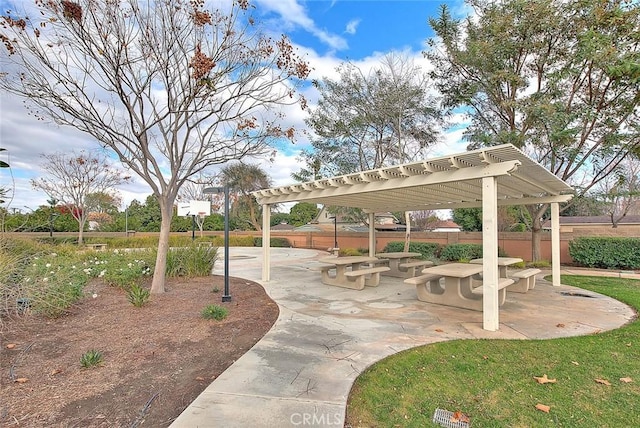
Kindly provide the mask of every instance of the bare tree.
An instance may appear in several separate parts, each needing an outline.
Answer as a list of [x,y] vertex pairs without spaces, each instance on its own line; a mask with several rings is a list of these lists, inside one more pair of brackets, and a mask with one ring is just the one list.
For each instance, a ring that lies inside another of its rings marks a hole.
[[191,177],[210,166],[246,156],[267,154],[270,143],[283,138],[294,139],[295,130],[283,128],[281,106],[305,101],[295,97],[295,84],[308,77],[309,65],[299,57],[286,37],[274,40],[261,34],[254,24],[253,8],[247,0],[235,0],[224,10],[205,10],[203,1],[171,0],[146,2],[101,0],[57,1],[36,1],[39,11],[23,18],[8,14],[1,19],[4,28],[0,35],[5,47],[3,69],[8,71],[0,80],[0,87],[25,98],[39,110],[35,112],[60,124],[72,126],[90,135],[115,152],[121,161],[149,185],[161,208],[162,217],[158,251],[151,291],[157,293],[164,292],[166,259],[173,206],[180,188]]
[[78,244],[83,244],[83,230],[89,215],[90,194],[99,193],[112,193],[114,187],[124,183],[130,178],[108,164],[106,156],[100,155],[93,157],[83,152],[72,152],[45,156],[41,155],[44,160],[42,168],[45,172],[45,176],[31,181],[33,187],[42,190],[49,196],[51,201],[58,201],[69,207],[71,215],[79,224]]

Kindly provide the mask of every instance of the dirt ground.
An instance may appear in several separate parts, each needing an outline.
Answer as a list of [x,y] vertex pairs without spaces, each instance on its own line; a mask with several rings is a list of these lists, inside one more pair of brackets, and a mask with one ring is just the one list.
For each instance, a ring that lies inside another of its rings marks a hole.
[[[223,278],[219,276],[202,278],[168,278],[166,294],[153,295],[147,305],[138,309],[128,302],[125,291],[107,286],[96,280],[86,287],[87,296],[74,307],[67,316],[56,319],[25,316],[0,322],[0,427],[166,427],[222,372],[256,343],[272,326],[278,315],[278,308],[259,284],[239,278],[230,278],[229,287],[232,300],[221,304]],[[206,320],[199,313],[207,304],[218,304],[228,308],[230,314],[222,321]],[[103,353],[104,361],[100,366],[87,369],[81,367],[80,358],[84,352],[95,349]]]

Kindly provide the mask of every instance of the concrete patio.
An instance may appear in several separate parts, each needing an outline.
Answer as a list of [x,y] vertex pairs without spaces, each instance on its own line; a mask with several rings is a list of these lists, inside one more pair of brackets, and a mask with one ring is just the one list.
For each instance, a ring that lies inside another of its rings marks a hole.
[[[500,330],[495,332],[483,330],[482,313],[421,302],[417,300],[415,287],[406,284],[399,278],[383,277],[379,286],[358,291],[321,284],[319,258],[327,256],[325,252],[303,249],[271,248],[271,280],[263,285],[270,297],[279,305],[280,315],[273,327],[260,341],[213,382],[173,423],[171,427],[290,427],[301,426],[332,427],[343,426],[347,399],[353,382],[362,371],[380,359],[408,348],[446,340],[483,338],[502,339],[541,339],[581,335],[617,328],[633,319],[634,311],[626,305],[604,296],[567,286],[554,287],[540,276],[534,289],[525,294],[508,293],[506,303],[500,309]],[[261,248],[232,248],[230,254],[230,276],[245,278],[261,283],[262,255]],[[215,273],[223,274],[223,263],[218,262]]]

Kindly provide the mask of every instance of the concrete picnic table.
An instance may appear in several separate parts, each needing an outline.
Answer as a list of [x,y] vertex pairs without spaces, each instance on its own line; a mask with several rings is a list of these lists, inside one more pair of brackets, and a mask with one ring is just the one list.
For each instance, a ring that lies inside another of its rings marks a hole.
[[[381,272],[388,271],[389,267],[378,267],[361,269],[361,264],[377,262],[379,259],[375,257],[363,256],[347,256],[343,257],[327,257],[319,259],[319,262],[328,264],[325,266],[321,267],[322,275],[322,282],[325,284],[361,290],[365,285],[370,286],[377,286],[379,283],[379,275]],[[328,272],[335,269],[335,276],[330,276]],[[371,275],[367,279],[366,275]]]
[[[523,262],[523,259],[519,258],[509,257],[497,257],[497,263],[499,271],[499,278],[507,278],[507,270],[508,266],[518,263]],[[483,258],[479,258],[475,259],[471,259],[469,263],[482,265],[484,260]]]
[[[482,296],[483,287],[474,287],[472,283],[473,276],[481,273],[483,269],[483,265],[464,263],[450,263],[426,268],[422,270],[423,275],[436,275],[444,278],[444,288],[432,285],[426,293],[422,293],[418,296],[421,301],[451,306],[479,311],[483,311]],[[503,304],[506,297],[506,286],[512,284],[513,280],[501,278],[498,286],[499,290],[499,304]]]
[[431,266],[433,263],[429,261],[415,260],[414,258],[421,256],[421,253],[415,252],[390,252],[386,253],[377,253],[376,257],[388,261],[389,271],[382,273],[386,276],[398,277],[403,278],[407,278],[415,276],[416,271],[416,267],[423,268],[427,266]]

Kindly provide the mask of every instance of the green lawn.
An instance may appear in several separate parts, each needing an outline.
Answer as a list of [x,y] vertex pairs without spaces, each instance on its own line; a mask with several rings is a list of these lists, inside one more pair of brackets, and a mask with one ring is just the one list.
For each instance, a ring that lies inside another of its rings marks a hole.
[[[396,354],[374,365],[358,378],[350,395],[347,411],[347,427],[418,427],[439,426],[431,422],[436,408],[462,412],[469,416],[472,427],[636,427],[640,426],[640,322],[636,321],[616,330],[588,336],[547,340],[461,340],[428,345]],[[562,284],[577,286],[613,297],[640,311],[640,281],[617,278],[562,276]],[[557,383],[538,384],[533,377],[545,375]],[[538,403],[550,406],[549,414],[536,409]],[[611,385],[599,384],[596,379],[607,380]],[[620,378],[631,378],[632,382],[623,382]]]

